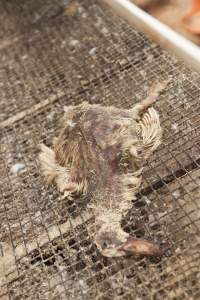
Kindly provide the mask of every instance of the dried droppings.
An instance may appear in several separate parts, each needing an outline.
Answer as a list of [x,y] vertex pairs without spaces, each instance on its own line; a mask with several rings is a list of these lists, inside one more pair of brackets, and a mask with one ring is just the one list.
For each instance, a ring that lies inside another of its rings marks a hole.
[[13,165],[10,170],[12,174],[16,174],[20,172],[21,170],[25,169],[25,165],[22,163],[17,163]]

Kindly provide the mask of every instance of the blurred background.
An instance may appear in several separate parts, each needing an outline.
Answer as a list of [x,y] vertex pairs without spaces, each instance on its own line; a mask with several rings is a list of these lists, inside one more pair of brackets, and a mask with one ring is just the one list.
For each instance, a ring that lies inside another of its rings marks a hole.
[[131,1],[152,15],[186,37],[198,45],[200,45],[200,0],[133,0]]

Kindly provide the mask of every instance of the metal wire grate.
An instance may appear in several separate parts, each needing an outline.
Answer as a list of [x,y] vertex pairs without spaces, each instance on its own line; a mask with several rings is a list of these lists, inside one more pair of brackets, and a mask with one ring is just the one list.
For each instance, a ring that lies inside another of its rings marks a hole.
[[[0,48],[1,56],[0,80],[1,88],[0,115],[1,138],[0,153],[0,188],[1,192],[0,207],[0,250],[0,299],[138,299],[198,299],[200,295],[199,274],[200,255],[199,251],[200,207],[199,197],[200,173],[199,169],[200,161],[199,113],[200,77],[143,35],[132,28],[100,2],[90,0],[70,1],[26,1],[2,1],[0,5],[0,18],[2,26],[0,30],[1,42]],[[125,230],[139,237],[150,237],[160,243],[166,254],[161,259],[137,258],[132,257],[112,259],[102,257],[96,247],[90,234],[93,220],[85,202],[63,199],[54,187],[47,187],[41,175],[37,160],[38,154],[38,144],[43,141],[48,145],[59,130],[59,120],[63,113],[63,105],[78,104],[87,99],[91,103],[111,104],[120,107],[128,107],[144,98],[146,91],[153,80],[170,77],[172,81],[156,105],[161,117],[164,133],[163,144],[145,167],[142,187],[132,208],[122,223]]]

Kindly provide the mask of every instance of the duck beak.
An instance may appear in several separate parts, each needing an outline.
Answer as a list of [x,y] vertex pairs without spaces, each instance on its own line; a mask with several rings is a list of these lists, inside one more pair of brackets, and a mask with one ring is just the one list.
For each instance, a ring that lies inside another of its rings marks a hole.
[[127,254],[141,256],[139,255],[146,256],[155,256],[157,257],[162,256],[163,253],[162,252],[158,245],[155,244],[144,239],[139,239],[132,237],[128,237],[127,241],[121,245],[117,250],[124,251],[126,255]]

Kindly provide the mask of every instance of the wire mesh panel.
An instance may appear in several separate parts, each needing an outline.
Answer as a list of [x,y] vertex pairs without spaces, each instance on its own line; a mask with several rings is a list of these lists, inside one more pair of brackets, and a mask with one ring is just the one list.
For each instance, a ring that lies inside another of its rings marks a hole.
[[[199,197],[200,173],[199,169],[200,159],[199,115],[200,79],[198,74],[191,71],[164,50],[128,25],[99,1],[12,1],[0,2],[1,35],[0,55],[1,59],[0,78],[1,89],[0,112],[1,141],[0,150],[0,188],[1,192],[0,205],[0,299],[152,299],[198,299],[200,295],[199,277],[200,251],[199,253],[200,206]],[[41,174],[38,162],[39,142],[51,145],[52,139],[59,132],[61,125],[59,120],[63,114],[63,105],[78,104],[86,100],[90,102],[127,108],[144,98],[150,85],[156,79],[171,79],[168,86],[155,105],[160,114],[162,127],[164,131],[163,143],[146,165],[143,175],[143,183],[130,211],[122,223],[124,230],[138,237],[150,238],[160,244],[164,252],[162,258],[127,257],[123,258],[104,258],[98,251],[94,242],[93,223],[94,219],[88,207],[89,199],[68,199],[62,195],[52,186],[47,186]]]

